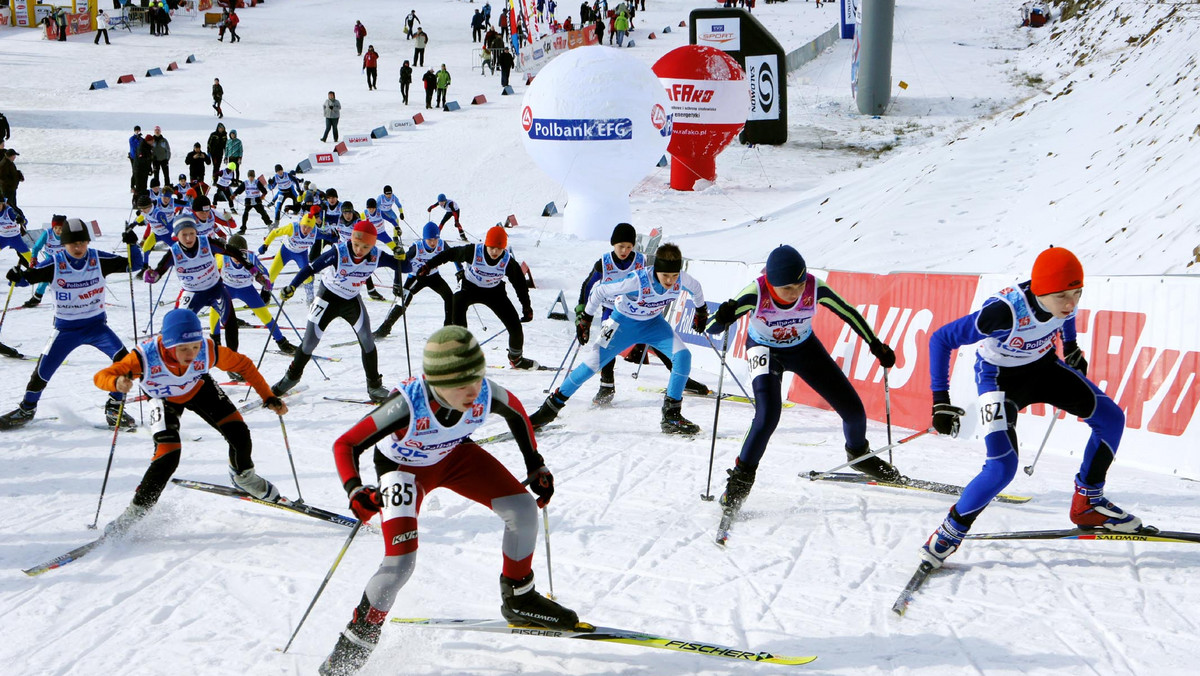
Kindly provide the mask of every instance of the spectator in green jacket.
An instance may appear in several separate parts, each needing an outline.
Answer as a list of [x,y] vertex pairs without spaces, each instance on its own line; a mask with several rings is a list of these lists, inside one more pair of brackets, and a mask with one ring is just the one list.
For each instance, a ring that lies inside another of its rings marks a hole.
[[446,103],[447,89],[451,82],[451,76],[447,69],[445,64],[443,63],[436,75],[437,103],[435,104],[439,107],[443,107]]
[[228,138],[225,148],[225,161],[236,164],[235,173],[235,178],[240,179],[240,167],[243,155],[243,145],[237,134],[237,130],[230,130]]

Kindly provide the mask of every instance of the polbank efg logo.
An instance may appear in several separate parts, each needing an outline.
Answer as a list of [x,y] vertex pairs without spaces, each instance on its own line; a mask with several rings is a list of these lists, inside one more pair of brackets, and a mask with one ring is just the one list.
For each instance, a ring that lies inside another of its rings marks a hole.
[[770,112],[773,108],[776,95],[773,71],[768,63],[763,63],[760,67],[757,76],[757,95],[761,103],[761,108],[764,113]]

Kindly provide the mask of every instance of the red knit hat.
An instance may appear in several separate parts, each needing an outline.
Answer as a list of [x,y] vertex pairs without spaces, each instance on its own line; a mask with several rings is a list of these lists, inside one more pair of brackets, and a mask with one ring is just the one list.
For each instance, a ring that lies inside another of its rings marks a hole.
[[484,243],[486,247],[490,247],[503,249],[507,247],[507,235],[503,227],[498,225],[492,227],[487,231]]
[[1033,266],[1031,280],[1031,290],[1035,296],[1040,296],[1083,287],[1084,274],[1082,265],[1076,256],[1067,249],[1051,247],[1040,253]]
[[369,221],[363,220],[356,223],[353,229],[351,237],[351,241],[358,241],[373,247],[377,239],[377,228]]

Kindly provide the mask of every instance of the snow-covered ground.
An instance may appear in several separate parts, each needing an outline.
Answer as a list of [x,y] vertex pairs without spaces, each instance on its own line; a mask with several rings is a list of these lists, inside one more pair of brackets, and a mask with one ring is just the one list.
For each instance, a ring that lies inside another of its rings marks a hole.
[[[931,0],[897,6],[893,78],[908,83],[882,119],[858,116],[849,94],[849,44],[844,41],[789,77],[790,141],[784,147],[729,148],[718,162],[719,181],[695,194],[669,191],[664,167],[633,191],[635,225],[660,228],[694,258],[760,260],[780,241],[793,242],[814,266],[868,271],[917,270],[1004,272],[1027,269],[1037,251],[1052,243],[1075,249],[1092,274],[1194,274],[1197,107],[1194,93],[1199,23],[1194,5],[1104,1],[1084,17],[1033,31],[1016,27],[1018,2]],[[648,364],[636,382],[621,362],[615,411],[591,409],[589,383],[539,443],[559,486],[549,510],[556,595],[590,622],[819,659],[802,670],[817,673],[1189,673],[1200,593],[1193,584],[1200,554],[1188,546],[1104,543],[970,543],[924,588],[903,620],[888,610],[917,563],[916,550],[953,502],[949,496],[811,483],[796,474],[842,463],[840,422],[830,413],[797,407],[786,410],[728,551],[711,544],[719,509],[699,499],[707,480],[710,438],[673,439],[657,433],[660,395],[637,388],[665,386],[663,368]],[[126,142],[134,124],[163,127],[180,172],[182,156],[214,128],[208,87],[219,76],[227,94],[225,126],[243,137],[246,169],[290,165],[320,148],[321,102],[332,88],[343,103],[342,133],[360,132],[421,110],[418,82],[409,107],[401,106],[395,74],[411,48],[400,32],[403,15],[415,7],[432,39],[426,63],[452,70],[451,98],[464,102],[482,92],[490,103],[450,114],[432,110],[417,131],[388,137],[309,177],[359,206],[390,182],[415,227],[438,191],[457,199],[473,235],[514,213],[513,247],[534,272],[536,321],[527,326],[526,355],[556,365],[572,336],[569,324],[541,319],[561,288],[572,301],[585,270],[608,246],[561,235],[561,220],[538,217],[545,202],[566,198],[525,156],[518,134],[519,97],[500,97],[498,79],[473,72],[468,20],[478,2],[277,0],[242,13],[241,44],[218,43],[213,31],[177,18],[170,37],[112,33],[113,46],[45,42],[34,31],[0,29],[0,98],[25,175],[19,201],[35,225],[58,213],[100,220],[108,248],[128,212]],[[279,654],[344,540],[346,530],[285,513],[172,487],[133,536],[34,580],[19,571],[86,541],[111,442],[91,376],[107,360],[83,348],[52,379],[33,425],[3,435],[0,501],[0,661],[13,674],[312,673],[330,649],[382,554],[378,535],[364,533],[354,542],[288,654]],[[739,674],[790,669],[617,646],[388,627],[367,674]],[[398,617],[497,617],[500,522],[487,510],[446,491],[433,493],[422,513],[420,565],[391,613]],[[329,445],[367,409],[321,398],[365,395],[361,367],[347,327],[335,322],[318,352],[342,361],[309,366],[286,423],[305,501],[346,512]],[[1021,474],[1008,491],[1035,497],[1029,504],[989,507],[976,531],[1065,527],[1076,458],[1052,444],[1032,478]],[[1161,527],[1200,531],[1200,484],[1126,467],[1117,460],[1108,489],[1118,503]],[[975,474],[983,446],[968,440],[922,439],[897,450],[896,462],[908,475],[961,484]],[[759,6],[754,13],[791,48],[832,26],[837,10],[797,1]],[[120,436],[100,523],[123,510],[152,454],[149,434]],[[224,483],[226,449],[214,431],[186,415],[180,477]],[[687,39],[683,29],[646,41],[646,30],[677,25],[698,2],[654,0],[639,18],[634,53],[649,63]],[[296,497],[275,416],[249,413],[259,471]],[[753,411],[728,403],[721,408],[712,491],[719,492]],[[51,308],[9,311],[0,341],[34,354],[51,329]],[[380,90],[368,93],[350,28],[361,18],[381,56]],[[433,294],[418,297],[408,320],[413,357],[442,314]],[[492,375],[534,408],[553,375],[496,370]],[[110,278],[110,322],[126,340],[133,336],[127,279]],[[393,382],[407,375],[403,332],[381,342],[383,375]],[[0,409],[16,406],[33,362],[2,361],[0,373],[10,384]],[[713,403],[688,398],[683,413],[711,431]],[[511,441],[490,449],[513,470],[522,466]],[[262,370],[272,382],[287,368],[285,358],[268,354]],[[147,286],[134,283],[139,322],[147,320]],[[488,314],[472,327],[483,339],[501,328]],[[534,558],[541,591],[550,591],[542,549]],[[486,346],[491,364],[503,364],[503,336]],[[256,354],[264,332],[245,331],[244,352]],[[182,68],[159,79],[139,77],[172,61]],[[112,88],[89,93],[87,83],[104,78]],[[884,425],[871,423],[870,439],[882,444]],[[133,85],[112,84],[123,72],[139,75]],[[389,306],[367,303],[377,324]],[[299,321],[304,305],[293,299],[288,313]]]

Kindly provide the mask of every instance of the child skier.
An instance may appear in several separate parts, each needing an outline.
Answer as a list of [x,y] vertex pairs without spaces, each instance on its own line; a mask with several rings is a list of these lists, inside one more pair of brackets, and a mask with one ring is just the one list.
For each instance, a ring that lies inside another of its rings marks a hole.
[[[830,309],[869,345],[871,352],[885,369],[895,364],[895,353],[876,336],[861,315],[829,286],[808,272],[803,258],[792,246],[781,245],[769,253],[764,274],[743,289],[736,298],[725,301],[717,309],[708,328],[708,333],[721,333],[745,314],[751,313],[746,340],[746,353],[755,405],[755,416],[734,466],[728,473],[727,487],[720,500],[722,506],[736,515],[751,490],[759,463],[778,424],[782,405],[781,388],[784,371],[792,371],[829,404],[841,418],[847,456],[849,461],[866,454],[870,448],[866,436],[867,419],[863,403],[844,373],[832,359],[811,328],[818,304]],[[852,465],[855,469],[885,481],[897,481],[903,478],[892,465],[876,456]]]
[[359,293],[359,288],[378,266],[392,268],[395,274],[393,289],[399,294],[401,267],[393,256],[382,254],[375,246],[375,227],[368,222],[360,221],[354,228],[348,241],[339,242],[321,255],[310,266],[306,265],[280,293],[285,301],[293,295],[296,287],[318,272],[323,272],[317,296],[310,309],[304,338],[285,375],[271,389],[277,395],[283,395],[300,381],[305,367],[329,324],[336,318],[343,318],[355,331],[359,342],[369,398],[380,402],[389,395],[378,369],[378,354],[371,332],[369,315]]
[[[446,249],[435,255],[416,273],[419,278],[428,277],[442,263],[453,261],[464,265],[461,289],[453,296],[453,324],[466,328],[468,307],[476,303],[484,304],[499,318],[509,333],[508,356],[511,368],[526,370],[538,369],[538,363],[523,356],[523,330],[521,324],[531,322],[533,314],[526,280],[515,257],[507,249],[507,234],[502,226],[493,226],[487,233],[483,243]],[[521,303],[522,311],[519,317],[507,295],[504,283],[505,277],[511,283]]]
[[233,214],[237,214],[236,207],[233,195],[233,184],[237,179],[236,175],[237,165],[235,162],[229,162],[220,172],[215,183],[216,192],[211,203],[215,204],[223,199],[228,202],[230,210]]
[[150,397],[155,449],[152,461],[135,491],[132,502],[119,517],[105,527],[105,536],[124,534],[154,506],[166,484],[178,466],[181,452],[180,417],[185,409],[193,411],[221,434],[228,444],[230,478],[234,485],[253,497],[270,502],[286,501],[273,484],[256,473],[251,455],[252,445],[249,429],[235,406],[208,372],[213,368],[242,374],[263,399],[263,405],[280,415],[287,413],[287,405],[279,398],[272,395],[265,381],[250,359],[203,336],[200,320],[193,312],[180,308],[168,312],[163,319],[161,334],[149,337],[121,360],[95,374],[94,381],[97,387],[127,393],[132,389],[134,380],[140,379],[140,389]]
[[673,363],[671,375],[663,402],[660,429],[667,434],[697,434],[699,427],[681,415],[682,393],[690,371],[691,353],[661,313],[676,300],[685,288],[691,295],[696,308],[692,330],[701,331],[707,321],[707,311],[700,283],[682,270],[682,255],[675,244],[663,244],[657,251],[653,268],[635,269],[620,279],[596,285],[592,291],[577,327],[577,337],[581,345],[587,345],[593,317],[607,301],[615,306],[610,319],[602,325],[599,339],[582,361],[531,417],[534,427],[540,427],[555,419],[569,398],[606,363],[632,345],[643,343],[669,354]]
[[[987,456],[981,472],[968,484],[940,527],[928,538],[921,551],[922,558],[937,568],[956,550],[984,508],[1012,481],[1019,463],[1015,424],[1018,411],[1033,403],[1046,403],[1081,419],[1092,429],[1076,479],[1069,519],[1078,526],[1133,534],[1141,529],[1142,521],[1105,498],[1104,485],[1124,429],[1125,417],[1119,406],[1086,377],[1088,363],[1076,340],[1075,312],[1083,289],[1084,272],[1080,261],[1066,248],[1050,248],[1037,255],[1029,281],[1005,288],[985,300],[981,309],[938,329],[930,338],[931,388],[933,392],[933,427],[941,434],[957,435],[964,410],[951,404],[949,393],[949,366],[951,354],[960,347],[981,341],[976,353],[975,377]],[[1055,351],[1054,338],[1061,330],[1064,358],[1060,359]]]
[[[129,258],[89,248],[91,236],[89,227],[80,218],[68,219],[60,229],[62,249],[33,268],[13,267],[6,275],[11,284],[53,283],[55,288],[55,307],[54,330],[50,341],[39,357],[29,381],[22,401],[16,409],[0,417],[0,429],[10,429],[24,425],[32,420],[45,387],[69,354],[82,345],[92,345],[115,361],[125,358],[128,352],[115,332],[108,326],[105,305],[106,288],[104,277],[108,274],[130,272],[141,268],[143,262],[141,251],[135,246],[129,246]],[[105,408],[107,424],[128,429],[137,426],[128,414],[118,415],[125,397],[122,392],[110,386]],[[129,229],[122,234],[122,241],[129,245],[136,245],[136,235]]]
[[[62,244],[60,238],[60,234],[67,220],[66,216],[55,214],[52,219],[50,228],[42,232],[31,251],[32,260],[38,260],[40,252],[46,254],[46,261],[53,260],[55,255],[62,250]],[[49,283],[44,282],[37,285],[33,294],[22,306],[26,308],[31,308],[39,306]]]
[[424,288],[431,288],[442,297],[444,308],[444,327],[453,324],[453,303],[454,295],[447,283],[436,269],[424,276],[420,276],[420,270],[424,268],[431,259],[445,250],[445,243],[440,237],[440,230],[435,222],[427,222],[423,229],[423,239],[413,244],[405,255],[415,274],[410,274],[404,285],[401,303],[391,309],[385,320],[375,332],[373,337],[380,339],[387,337],[394,325],[406,311],[414,296]]
[[[295,353],[295,346],[284,337],[260,294],[255,292],[253,284],[257,281],[262,287],[264,293],[270,294],[272,285],[267,276],[266,269],[254,253],[247,251],[247,243],[242,235],[234,235],[228,241],[226,249],[232,253],[240,254],[247,264],[243,265],[229,256],[220,255],[216,257],[216,265],[221,271],[221,279],[231,299],[236,299],[243,302],[269,330],[273,339],[281,352],[290,355]],[[231,350],[237,351],[239,347],[237,333],[229,333],[226,343]],[[215,309],[210,309],[210,330],[215,331],[218,318]]]
[[[301,270],[308,264],[308,253],[318,238],[325,238],[329,241],[336,243],[336,239],[320,232],[316,229],[317,219],[312,213],[305,213],[297,223],[285,224],[271,231],[258,249],[259,255],[264,255],[273,240],[283,237],[282,243],[270,267],[268,275],[269,281],[273,284],[286,263],[292,262]],[[311,304],[313,299],[313,285],[311,279],[304,284],[307,304]],[[269,295],[264,292],[262,300],[267,301]]]
[[[335,441],[334,454],[340,478],[356,516],[365,522],[380,512],[385,549],[383,561],[367,585],[353,616],[320,670],[322,674],[352,674],[366,662],[379,639],[382,625],[401,588],[407,583],[416,565],[418,517],[424,498],[434,489],[442,486],[492,509],[505,522],[500,583],[503,616],[513,624],[532,625],[568,631],[577,629],[577,614],[536,592],[531,563],[537,540],[537,508],[547,506],[554,493],[554,480],[537,449],[529,421],[518,398],[487,378],[485,357],[474,337],[464,327],[448,326],[435,331],[424,348],[422,376],[401,382],[398,392]],[[505,418],[524,459],[526,474],[535,499],[499,460],[469,439],[485,422],[491,412]],[[361,453],[373,446],[379,486],[364,486],[358,468]]]
[[263,186],[259,181],[254,170],[250,169],[247,173],[246,181],[240,181],[238,186],[234,192],[232,197],[245,194],[241,226],[237,234],[244,234],[246,230],[246,224],[251,211],[256,210],[262,218],[267,228],[273,224],[263,205],[264,190]]
[[292,199],[292,206],[288,209],[289,213],[300,211],[299,180],[296,176],[294,171],[285,172],[281,164],[275,164],[274,173],[268,180],[268,187],[277,191],[267,206],[275,205],[274,218],[277,224],[280,220],[280,215],[287,199]]
[[403,207],[398,198],[394,196],[392,186],[390,185],[385,185],[382,193],[378,196],[377,201],[378,207],[382,210],[393,214],[399,220],[404,220],[404,214]]
[[444,209],[444,214],[439,224],[439,229],[444,228],[444,225],[453,217],[455,227],[458,229],[460,239],[465,242],[469,241],[460,223],[460,209],[455,201],[449,200],[445,194],[438,194],[436,202],[427,208],[427,213],[431,213],[433,208],[440,207]]
[[142,196],[138,198],[138,215],[135,221],[138,225],[145,224],[149,231],[142,242],[142,253],[149,253],[154,247],[156,243],[161,241],[168,246],[173,240],[173,221],[177,214],[176,206],[173,199],[165,193],[153,204],[148,196]]
[[0,250],[11,248],[15,250],[20,257],[24,258],[26,263],[32,263],[33,258],[27,244],[22,237],[25,232],[26,220],[20,211],[7,203],[7,198],[3,189],[0,189]]

